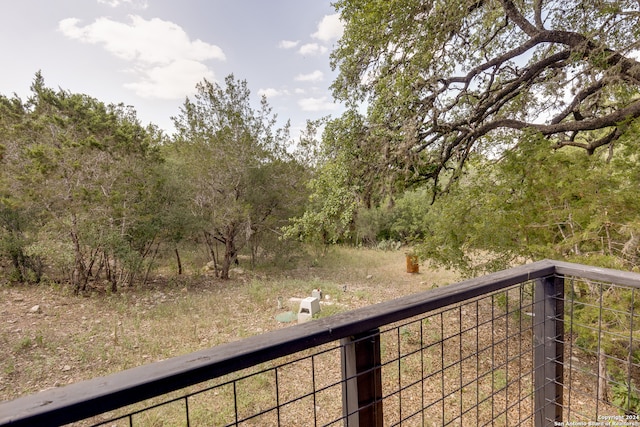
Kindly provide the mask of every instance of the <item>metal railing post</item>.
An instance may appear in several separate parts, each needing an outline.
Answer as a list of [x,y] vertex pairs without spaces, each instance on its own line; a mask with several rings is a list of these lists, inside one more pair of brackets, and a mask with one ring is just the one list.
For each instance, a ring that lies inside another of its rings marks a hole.
[[380,333],[379,329],[375,329],[366,333],[341,339],[342,359],[342,391],[344,426],[349,427],[383,427],[381,364]]
[[562,421],[563,390],[564,315],[564,278],[560,276],[552,276],[536,280],[534,306],[534,379],[535,427],[554,426],[554,423]]

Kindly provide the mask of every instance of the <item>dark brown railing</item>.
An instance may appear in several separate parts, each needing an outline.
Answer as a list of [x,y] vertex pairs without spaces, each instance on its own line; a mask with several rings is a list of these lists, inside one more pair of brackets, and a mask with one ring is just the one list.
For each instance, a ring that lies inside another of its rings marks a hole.
[[53,389],[0,404],[0,426],[65,425],[169,425],[344,426],[445,425],[553,425],[560,422],[622,423],[632,425],[640,400],[637,383],[640,378],[640,318],[640,302],[637,297],[640,274],[545,260],[375,305],[275,331],[107,376]]

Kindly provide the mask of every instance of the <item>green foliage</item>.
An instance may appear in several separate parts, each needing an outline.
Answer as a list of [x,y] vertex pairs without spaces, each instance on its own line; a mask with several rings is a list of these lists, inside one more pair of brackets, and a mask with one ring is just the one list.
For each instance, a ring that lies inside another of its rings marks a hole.
[[357,205],[355,198],[355,193],[346,181],[347,178],[342,167],[334,163],[329,163],[324,165],[316,176],[309,184],[311,195],[307,203],[307,208],[303,215],[295,219],[292,225],[285,228],[285,236],[291,238],[296,237],[303,241],[319,241],[325,244],[330,243],[335,243],[350,235],[351,228]]
[[[368,127],[363,116],[355,110],[349,109],[341,117],[327,121],[321,142],[315,145],[318,153],[313,176],[309,184],[310,195],[304,214],[294,220],[293,225],[285,230],[285,236],[309,242],[314,241],[325,244],[356,241],[370,243],[373,238],[369,230],[364,230],[357,222],[364,224],[357,218],[362,214],[361,207],[370,209],[394,194],[397,185],[396,174],[392,174],[391,178],[380,170],[389,145],[386,133]],[[404,172],[398,171],[398,176]]]
[[10,280],[19,282],[28,281],[39,282],[42,276],[42,258],[37,254],[31,253],[28,248],[30,244],[30,238],[26,232],[31,222],[28,215],[28,211],[16,204],[14,199],[8,197],[4,198],[0,198],[0,256],[4,255],[11,260],[12,268],[10,275]]
[[[186,102],[176,122],[178,134],[170,139],[152,125],[142,128],[132,107],[108,105],[86,95],[47,88],[39,72],[32,83],[30,99],[0,97],[0,268],[8,270],[5,278],[22,282],[45,279],[55,282],[69,282],[77,292],[104,286],[112,293],[122,286],[145,282],[159,253],[172,252],[179,261],[179,243],[205,238],[212,258],[221,264],[224,277],[242,247],[250,248],[252,263],[259,258],[272,259],[274,251],[285,260],[294,252],[293,243],[280,241],[280,230],[292,216],[301,214],[307,192],[305,184],[309,175],[301,163],[287,151],[289,125],[276,129],[276,118],[263,97],[258,109],[252,108],[246,82],[227,77],[224,88],[205,81],[198,86],[195,98]],[[216,253],[218,242],[225,248],[224,260],[220,263]]]
[[[367,106],[365,125],[368,145],[378,148],[381,155],[369,157],[368,175],[364,178],[358,162],[354,163],[353,179],[381,180],[381,175],[420,183],[431,179],[437,191],[444,180],[448,185],[458,179],[462,166],[478,151],[493,156],[513,147],[520,137],[531,129],[541,133],[556,145],[580,147],[590,154],[634,132],[628,127],[629,119],[640,117],[640,100],[638,96],[638,62],[632,54],[640,31],[639,4],[624,1],[596,2],[573,0],[562,2],[532,2],[463,0],[459,2],[410,0],[339,0],[335,6],[345,24],[344,34],[332,54],[332,65],[340,72],[332,86],[336,97],[356,108]],[[346,151],[354,148],[347,143]]]
[[629,383],[614,382],[612,386],[612,395],[611,403],[618,407],[621,414],[640,414],[640,394],[638,389],[635,385],[633,381]]
[[[622,360],[627,360],[629,355],[628,340],[618,338],[629,335],[628,327],[632,322],[629,313],[637,313],[640,308],[640,303],[632,290],[618,288],[584,282],[574,283],[572,280],[569,284],[571,295],[578,302],[572,306],[572,313],[567,313],[567,321],[565,325],[565,332],[576,334],[575,345],[580,348],[592,354],[596,353],[601,349],[609,355]],[[598,334],[599,327],[606,326],[608,332],[617,332],[621,335],[607,334]]]
[[389,228],[389,236],[394,239],[405,242],[410,244],[425,239],[425,233],[428,229],[427,217],[427,213],[431,207],[433,195],[426,187],[405,191],[401,196],[396,199],[392,212],[391,224]]
[[[189,197],[188,205],[205,237],[211,257],[222,278],[229,278],[229,270],[241,249],[249,245],[254,258],[269,240],[266,236],[285,225],[288,217],[298,213],[296,207],[300,206],[304,189],[303,181],[306,176],[303,169],[286,150],[289,139],[289,125],[276,129],[276,118],[263,96],[258,110],[251,106],[250,92],[246,81],[237,80],[231,75],[226,78],[224,88],[205,80],[197,86],[197,92],[193,100],[187,99],[178,117],[174,118],[177,134],[171,144],[173,151],[170,155],[185,190]],[[224,247],[223,254],[220,258],[216,250],[218,242]]]
[[[337,162],[328,163],[319,173],[323,184],[316,187],[314,195],[324,204],[308,210],[302,220],[308,220],[307,230],[318,233],[322,230],[334,230],[332,242],[351,234],[360,243],[374,245],[396,242],[413,245],[420,257],[471,275],[505,268],[515,263],[545,258],[561,259],[614,268],[638,269],[640,238],[640,201],[635,194],[640,182],[640,171],[634,150],[635,138],[623,137],[616,150],[589,155],[581,149],[568,147],[554,151],[554,143],[536,133],[529,133],[522,138],[516,147],[497,159],[477,155],[469,156],[464,172],[444,194],[434,200],[432,191],[427,187],[406,190],[399,195],[385,199],[367,209],[357,195],[358,189],[352,185],[346,165],[337,170]],[[340,170],[339,180],[324,178],[328,171]],[[336,200],[349,201],[348,209]],[[630,123],[632,129],[638,124]]]
[[424,219],[426,233],[424,242],[419,249],[424,257],[433,259],[446,266],[460,268],[471,273],[505,268],[515,262],[545,258],[563,259],[618,268],[636,268],[638,261],[637,228],[640,205],[635,193],[639,184],[638,165],[625,153],[630,145],[625,142],[611,158],[608,152],[589,156],[582,150],[566,148],[554,152],[550,141],[535,135],[522,139],[518,147],[496,161],[478,157],[468,163],[467,174],[459,179],[446,196],[439,198],[427,211]]
[[376,246],[378,249],[386,251],[395,251],[399,250],[402,246],[402,242],[394,240],[380,240]]
[[318,241],[324,244],[333,243],[352,237],[353,223],[358,202],[358,192],[361,188],[357,182],[352,181],[350,171],[352,166],[351,162],[358,155],[345,147],[353,147],[358,144],[362,129],[361,116],[351,110],[341,118],[327,122],[320,145],[307,141],[307,145],[319,146],[318,150],[316,170],[308,185],[311,194],[307,202],[306,210],[302,215],[295,219],[290,227],[285,228],[285,237],[297,239],[308,242]]
[[166,197],[158,167],[162,163],[157,151],[152,146],[155,135],[141,127],[132,109],[121,105],[106,105],[88,96],[47,88],[41,75],[37,74],[32,87],[32,96],[26,103],[17,98],[10,100],[3,98],[0,107],[7,113],[0,124],[0,132],[5,138],[6,157],[11,159],[0,178],[3,183],[0,236],[0,254],[11,258],[15,267],[23,271],[16,277],[21,281],[41,278],[43,262],[54,279],[70,281],[76,290],[84,290],[91,281],[97,281],[103,273],[114,291],[120,284],[131,284],[143,271],[143,265],[150,255],[152,246],[162,224],[159,197]]
[[[532,259],[555,258],[616,267],[637,268],[639,242],[637,141],[639,106],[637,76],[626,66],[639,68],[636,60],[626,54],[640,32],[638,5],[622,2],[596,3],[579,0],[557,4],[464,1],[460,2],[404,0],[393,2],[370,0],[340,0],[335,5],[345,23],[345,33],[331,59],[340,73],[333,84],[334,94],[354,108],[329,123],[322,141],[321,158],[309,209],[296,223],[294,234],[327,242],[355,240],[367,244],[395,241],[412,244],[422,242],[416,250],[420,256],[471,275],[495,270]],[[367,105],[366,115],[358,114],[363,104]]]
[[405,244],[412,244],[423,240],[429,227],[427,212],[431,209],[433,193],[426,187],[407,190],[396,198],[374,208],[358,211],[358,231],[364,238],[368,236],[371,241],[393,241]]

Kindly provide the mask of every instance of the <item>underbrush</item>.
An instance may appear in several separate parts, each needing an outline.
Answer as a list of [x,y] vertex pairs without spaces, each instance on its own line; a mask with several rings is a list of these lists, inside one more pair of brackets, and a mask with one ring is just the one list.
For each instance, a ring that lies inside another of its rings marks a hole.
[[0,333],[0,399],[7,400],[48,388],[105,375],[136,366],[292,325],[276,321],[276,315],[286,311],[297,311],[297,303],[290,298],[303,298],[311,295],[312,290],[321,289],[325,298],[319,318],[457,281],[456,274],[447,271],[431,270],[424,266],[421,274],[407,274],[404,253],[340,247],[332,247],[322,256],[315,257],[300,253],[298,261],[287,269],[275,269],[270,265],[257,265],[252,270],[247,259],[243,260],[228,282],[220,280],[202,268],[206,263],[206,255],[196,250],[181,252],[185,274],[176,275],[168,257],[144,287],[139,285],[120,289],[116,294],[96,286],[86,294],[78,295],[62,283],[32,285],[0,284],[0,312],[4,325]]

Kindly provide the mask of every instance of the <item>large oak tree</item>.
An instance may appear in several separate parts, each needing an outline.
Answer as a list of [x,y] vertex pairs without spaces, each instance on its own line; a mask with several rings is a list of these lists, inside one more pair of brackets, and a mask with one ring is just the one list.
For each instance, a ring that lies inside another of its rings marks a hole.
[[630,119],[640,117],[640,99],[637,95],[640,82],[640,62],[636,61],[640,30],[640,5],[637,1],[523,0],[340,0],[335,3],[345,24],[344,35],[332,57],[333,65],[340,70],[332,88],[339,99],[368,105],[369,128],[388,131],[388,170],[402,170],[412,178],[428,179],[455,176],[450,173],[443,174],[448,168],[459,169],[475,148],[488,148],[495,152],[511,147],[521,131],[528,130],[541,134],[551,141],[554,147],[575,146],[592,153],[600,147],[611,146],[629,130]]

